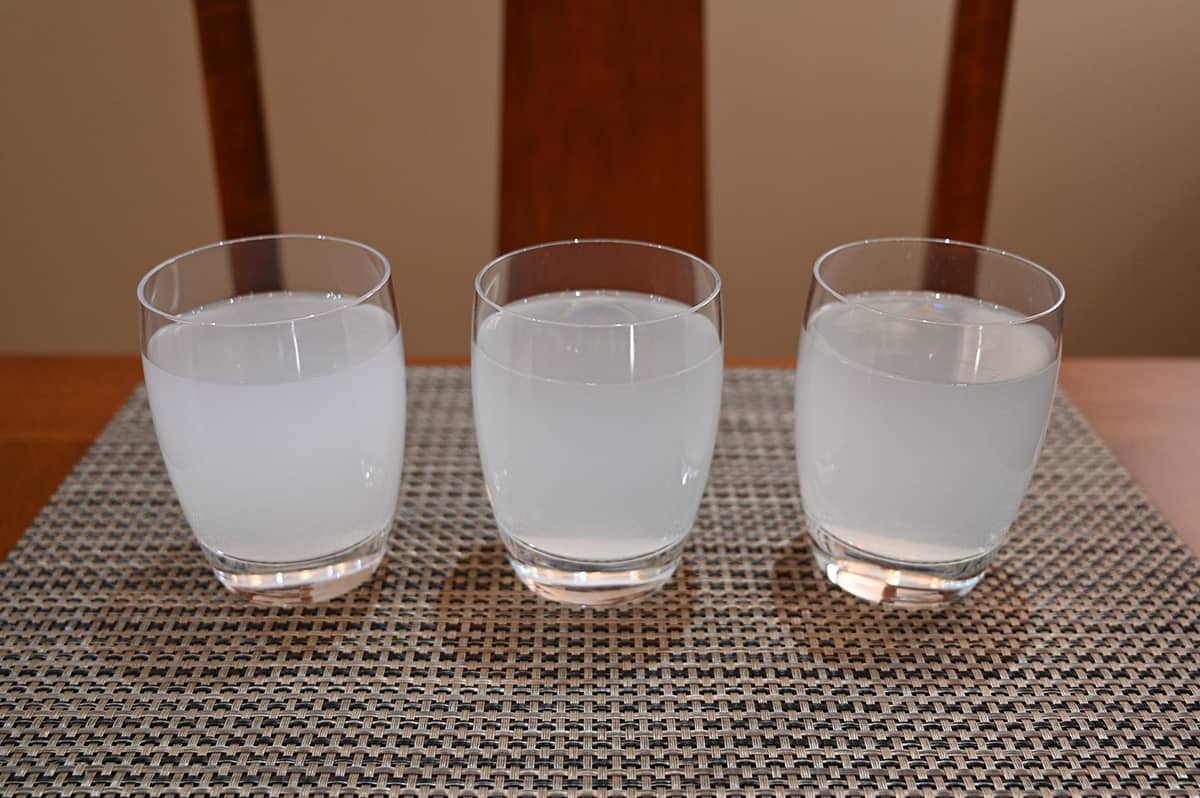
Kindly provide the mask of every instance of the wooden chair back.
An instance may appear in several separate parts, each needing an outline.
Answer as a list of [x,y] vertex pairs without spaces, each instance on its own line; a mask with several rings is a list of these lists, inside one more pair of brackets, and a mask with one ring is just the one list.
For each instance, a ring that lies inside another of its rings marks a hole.
[[[539,242],[577,237],[612,237],[648,240],[675,246],[704,257],[708,251],[705,146],[702,0],[505,0],[498,250],[507,251]],[[928,234],[978,243],[984,234],[1014,0],[957,0]],[[276,232],[277,224],[268,157],[250,0],[194,0],[225,233],[228,238]],[[239,271],[238,290],[263,290],[279,280],[270,263]],[[944,290],[970,290],[971,276],[941,274],[931,268],[929,283]]]

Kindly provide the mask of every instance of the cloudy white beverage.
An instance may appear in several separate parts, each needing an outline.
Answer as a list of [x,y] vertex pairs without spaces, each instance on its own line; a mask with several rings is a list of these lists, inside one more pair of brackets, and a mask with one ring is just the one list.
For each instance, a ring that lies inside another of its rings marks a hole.
[[713,322],[677,301],[642,293],[614,291],[569,292],[540,295],[509,304],[478,324],[472,361],[476,424],[488,492],[502,532],[536,551],[576,561],[617,562],[641,557],[680,542],[691,529],[706,482],[717,425],[723,364],[721,339]]
[[854,548],[899,563],[948,563],[985,555],[1001,543],[1023,497],[1037,459],[1058,372],[1057,341],[1040,325],[1017,323],[1023,315],[975,299],[924,292],[879,292],[853,295],[817,309],[802,336],[796,392],[796,446],[804,507],[812,526]]
[[227,558],[264,563],[302,562],[340,552],[390,528],[397,500],[404,444],[405,388],[401,338],[393,317],[381,308],[329,295],[302,293],[252,295],[199,308],[153,334],[143,357],[146,383],[163,457],[189,523],[203,546]]

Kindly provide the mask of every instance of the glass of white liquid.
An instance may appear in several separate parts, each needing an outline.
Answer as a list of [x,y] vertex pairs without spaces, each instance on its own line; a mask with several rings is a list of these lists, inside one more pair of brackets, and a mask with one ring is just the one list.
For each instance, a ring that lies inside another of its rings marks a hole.
[[1013,522],[1035,466],[1052,405],[1060,359],[1065,288],[1053,274],[1029,260],[998,250],[945,240],[887,239],[851,243],[828,252],[816,262],[800,344],[795,396],[796,454],[811,549],[826,578],[857,596],[882,603],[911,606],[936,606],[963,596],[979,582]]
[[138,285],[144,377],[163,459],[189,524],[222,585],[260,604],[294,604],[328,600],[368,580],[383,559],[397,504],[405,437],[405,373],[402,340],[387,260],[376,250],[354,242],[321,236],[270,236],[217,243],[177,256],[152,269]]
[[717,427],[723,373],[723,335],[719,276],[709,264],[685,252],[650,244],[612,240],[577,240],[541,245],[510,253],[488,264],[476,277],[473,325],[472,380],[476,430],[488,492],[501,538],[518,577],[537,594],[574,605],[603,606],[634,600],[661,587],[675,571],[706,485]]

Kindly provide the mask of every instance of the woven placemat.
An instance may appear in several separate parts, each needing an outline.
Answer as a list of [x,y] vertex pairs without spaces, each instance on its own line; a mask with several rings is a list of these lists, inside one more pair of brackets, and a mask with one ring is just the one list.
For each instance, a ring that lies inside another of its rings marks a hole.
[[161,463],[143,392],[135,393],[0,568],[0,793],[49,795],[504,794],[524,795],[927,794],[1196,795],[1200,790],[1200,566],[1066,400],[1058,402],[1037,474],[1011,539],[988,577],[967,601],[940,613],[889,611],[855,600],[816,577],[805,545],[791,441],[791,371],[730,371],[710,487],[683,568],[666,589],[637,606],[611,611],[571,610],[537,600],[515,581],[495,540],[475,447],[466,370],[411,368],[409,436],[401,511],[386,566],[369,585],[331,604],[294,610],[249,608],[220,589],[192,540]]

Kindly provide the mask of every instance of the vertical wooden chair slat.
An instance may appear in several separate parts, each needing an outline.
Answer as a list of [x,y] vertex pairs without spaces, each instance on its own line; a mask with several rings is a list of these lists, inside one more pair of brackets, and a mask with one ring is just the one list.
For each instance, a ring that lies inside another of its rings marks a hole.
[[[981,243],[984,236],[1014,2],[1010,0],[957,0],[943,111],[933,196],[928,228],[928,235]],[[929,287],[953,293],[969,293],[974,287],[974,271],[970,269],[943,269],[931,263],[926,275]]]
[[540,242],[578,237],[616,237],[646,240],[678,247],[704,257],[707,247],[705,168],[703,33],[701,0],[507,0],[505,9],[499,248],[506,251]]
[[[235,238],[276,233],[277,223],[269,164],[252,14],[249,0],[195,0],[194,7],[198,31],[214,157],[225,238]],[[274,290],[280,286],[278,253],[274,247],[264,247],[254,254],[254,261],[241,260],[232,264],[235,290],[239,293]]]

